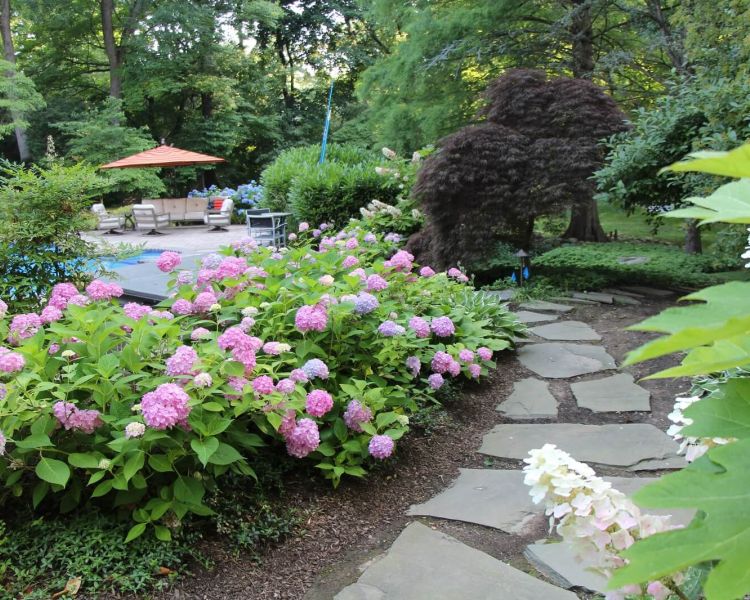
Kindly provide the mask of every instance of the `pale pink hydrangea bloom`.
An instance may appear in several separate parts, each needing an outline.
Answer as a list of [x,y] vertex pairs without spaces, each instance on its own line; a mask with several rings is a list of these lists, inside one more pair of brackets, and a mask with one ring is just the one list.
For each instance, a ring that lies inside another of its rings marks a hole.
[[51,305],[62,310],[66,308],[68,303],[69,299],[79,294],[78,290],[73,284],[67,283],[61,283],[55,285],[52,290],[49,305]]
[[194,279],[194,276],[192,272],[187,270],[183,270],[178,273],[177,280],[177,285],[187,285],[192,283]]
[[481,366],[477,364],[473,363],[468,366],[468,368],[470,373],[473,378],[477,379],[480,377],[481,373]]
[[254,318],[250,317],[243,317],[241,321],[238,326],[242,331],[247,332],[252,329],[256,322]]
[[302,383],[309,381],[309,377],[307,375],[304,370],[297,368],[299,369],[295,369],[291,372],[290,379],[295,382]]
[[191,340],[195,341],[197,340],[209,338],[211,334],[209,330],[203,327],[196,327],[191,333]]
[[172,251],[164,251],[158,258],[156,262],[157,267],[163,272],[169,272],[175,269],[181,262],[181,255]]
[[235,278],[243,274],[248,267],[246,259],[230,256],[223,259],[218,266],[216,270],[216,278],[220,280],[228,278]]
[[0,456],[1,456],[5,455],[6,451],[6,445],[7,441],[5,436],[2,430],[0,430]]
[[173,303],[171,308],[174,313],[178,315],[187,315],[193,313],[193,304],[189,301],[185,299],[180,298]]
[[56,402],[53,406],[53,413],[63,427],[67,430],[76,430],[89,434],[93,433],[95,429],[103,424],[99,410],[79,410],[73,403],[65,402]]
[[359,259],[355,256],[351,255],[347,255],[344,259],[342,264],[343,268],[347,268],[356,267],[359,263]]
[[409,320],[408,324],[410,329],[414,331],[416,337],[420,338],[424,338],[429,337],[430,333],[430,327],[428,322],[423,318],[418,316],[414,316]]
[[19,314],[13,317],[10,325],[8,338],[12,343],[17,344],[22,340],[27,339],[34,336],[42,326],[42,319],[35,313],[27,313],[25,314]]
[[452,278],[456,279],[458,281],[463,283],[468,282],[469,278],[457,268],[452,268],[448,270],[447,275]]
[[82,306],[86,306],[91,302],[90,298],[85,295],[81,294],[76,294],[67,301],[68,305]]
[[327,287],[333,285],[334,281],[335,281],[334,277],[328,274],[319,277],[318,282],[323,285]]
[[49,323],[54,322],[60,320],[63,316],[62,310],[57,307],[51,305],[47,305],[40,313],[40,318],[43,323]]
[[432,268],[428,266],[425,266],[421,268],[419,272],[420,276],[427,278],[433,277],[436,273],[435,272]]
[[431,326],[432,331],[439,337],[449,337],[455,334],[455,327],[451,319],[446,316],[443,316],[432,319]]
[[291,350],[291,346],[289,344],[272,341],[264,344],[262,348],[263,352],[268,355],[277,356],[284,352],[287,352]]
[[173,355],[166,360],[166,372],[168,376],[186,375],[192,372],[195,364],[198,360],[197,352],[191,346],[180,346],[175,351]]
[[318,304],[314,305],[306,305],[299,308],[295,317],[295,325],[298,330],[303,333],[310,331],[324,331],[328,322],[328,315],[324,306]]
[[275,390],[275,386],[273,380],[270,376],[264,375],[255,378],[252,382],[252,386],[254,391],[259,394],[263,395],[272,394]]
[[285,412],[278,430],[278,433],[286,440],[292,433],[297,425],[296,418],[296,411],[290,409]]
[[474,354],[471,350],[467,349],[462,349],[459,353],[459,358],[462,362],[469,363],[473,361],[474,359]]
[[392,268],[397,271],[408,272],[413,268],[413,264],[414,256],[405,250],[399,250],[388,260],[384,262],[384,266]]
[[286,395],[293,393],[295,391],[296,385],[294,381],[290,378],[285,378],[277,382],[276,387],[276,391]]
[[355,249],[360,245],[355,237],[351,237],[345,242],[345,247],[350,250]]
[[301,222],[299,225],[298,230],[299,232],[303,232],[308,230],[310,226],[309,225],[307,222]]
[[178,425],[187,428],[187,419],[191,409],[189,405],[189,395],[179,386],[172,383],[166,383],[160,385],[154,390],[145,394],[142,398],[141,409],[145,423],[150,427],[162,430]]
[[406,365],[414,378],[420,373],[421,367],[421,363],[420,359],[416,356],[409,356],[406,360]]
[[114,283],[107,283],[100,280],[94,280],[86,286],[85,290],[89,298],[94,301],[109,300],[115,297],[119,297],[124,293],[122,287]]
[[442,375],[438,373],[432,373],[428,378],[428,383],[432,389],[436,390],[441,388],[444,383],[444,379]]
[[366,281],[366,288],[368,292],[385,290],[388,286],[388,282],[384,278],[377,274],[373,274],[368,277]]
[[484,347],[481,347],[477,349],[477,353],[480,358],[485,361],[488,361],[492,359],[493,352],[488,348]]
[[217,304],[217,299],[215,294],[210,291],[200,292],[196,298],[193,303],[195,310],[202,312],[207,312],[213,304]]
[[392,454],[394,447],[394,443],[393,439],[386,435],[376,435],[371,438],[368,447],[369,454],[373,457],[382,460],[388,458]]
[[152,310],[149,314],[149,322],[153,323],[155,318],[156,319],[173,320],[174,316],[170,311],[166,311]]
[[8,306],[1,298],[0,301],[0,319],[3,319],[6,315],[8,310]]
[[461,370],[461,366],[459,362],[452,360],[448,367],[447,371],[451,376],[456,377],[460,375]]
[[321,417],[328,413],[333,407],[333,399],[330,394],[323,390],[316,389],[307,394],[306,401],[306,409],[309,414],[315,417]]
[[367,275],[364,269],[360,268],[359,268],[352,270],[349,274],[350,276],[359,278],[361,282],[365,282],[367,279]]
[[206,372],[202,372],[195,375],[193,379],[193,385],[198,388],[204,388],[209,387],[213,384],[213,380],[210,374]]
[[141,304],[139,303],[132,302],[126,303],[123,307],[123,311],[126,316],[135,320],[138,320],[147,315],[152,311],[152,308],[146,305]]
[[356,432],[362,432],[362,424],[370,421],[373,415],[371,410],[367,407],[362,405],[359,400],[351,400],[343,416],[343,418],[348,428]]
[[437,373],[441,374],[446,372],[450,368],[451,364],[455,362],[451,355],[443,351],[437,351],[433,357],[431,364],[432,370]]
[[318,448],[320,441],[318,426],[312,419],[304,418],[297,423],[292,431],[286,436],[287,448],[287,452],[292,456],[299,458],[303,458]]
[[22,370],[25,365],[25,358],[21,354],[11,351],[4,347],[0,347],[0,372],[9,373],[13,373]]

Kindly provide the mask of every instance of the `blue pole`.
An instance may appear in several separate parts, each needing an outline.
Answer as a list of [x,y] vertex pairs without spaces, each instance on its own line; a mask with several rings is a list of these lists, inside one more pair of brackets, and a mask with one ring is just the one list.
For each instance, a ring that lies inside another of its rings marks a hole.
[[321,150],[319,161],[319,164],[323,164],[325,160],[327,146],[327,142],[330,126],[330,122],[332,106],[332,97],[334,82],[332,81],[329,91],[328,100],[327,110],[324,127]]

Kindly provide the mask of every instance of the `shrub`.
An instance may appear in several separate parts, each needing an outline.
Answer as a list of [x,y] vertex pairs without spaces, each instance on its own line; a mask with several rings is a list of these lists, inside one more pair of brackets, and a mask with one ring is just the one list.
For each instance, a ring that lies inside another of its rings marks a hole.
[[54,284],[65,281],[81,284],[88,280],[96,266],[92,261],[96,253],[95,248],[78,235],[80,230],[85,228],[91,198],[101,192],[105,184],[95,173],[93,168],[81,164],[69,168],[54,161],[49,167],[26,167],[6,163],[0,167],[0,260],[4,268],[0,280],[0,294],[17,313],[36,309]]
[[[427,159],[417,178],[414,194],[422,202],[431,231],[431,253],[442,268],[457,259],[473,269],[475,263],[487,259],[498,240],[528,249],[537,216],[560,213],[571,206],[575,218],[577,209],[591,204],[593,191],[590,175],[601,165],[602,151],[598,144],[600,138],[624,128],[624,117],[612,99],[591,82],[566,78],[548,80],[543,72],[530,70],[512,70],[490,86],[487,92],[486,123],[466,127],[440,141],[438,152]],[[582,235],[567,233],[581,239]]]
[[[532,262],[532,275],[545,277],[554,285],[568,289],[598,289],[609,286],[629,284],[664,286],[682,286],[693,287],[706,284],[712,279],[706,273],[710,263],[701,256],[687,255],[675,247],[648,244],[614,243],[604,244],[584,243],[559,247],[543,254]],[[644,264],[622,264],[620,260],[629,257],[643,257],[649,259]]]
[[[503,307],[467,303],[466,276],[453,269],[450,277],[425,270],[417,277],[409,254],[356,227],[312,245],[316,232],[300,232],[297,246],[281,253],[246,240],[204,261],[196,286],[186,283],[183,274],[175,275],[176,295],[156,310],[136,304],[120,305],[111,300],[123,291],[115,285],[92,281],[83,294],[71,286],[56,287],[42,316],[51,323],[41,326],[37,315],[20,315],[0,322],[0,335],[18,346],[0,350],[0,369],[6,382],[0,402],[0,426],[6,458],[0,459],[0,479],[14,495],[57,504],[65,512],[86,501],[135,509],[129,540],[143,533],[150,523],[159,539],[169,539],[170,531],[163,522],[182,519],[189,513],[208,515],[204,499],[226,472],[253,476],[252,462],[259,448],[283,448],[297,458],[307,457],[334,485],[345,475],[363,477],[373,458],[383,459],[406,430],[420,398],[432,398],[443,377],[478,377],[493,365],[490,352],[507,348],[519,326]],[[157,263],[164,271],[177,268],[180,255],[165,253]],[[475,362],[458,362],[459,351],[469,348]]]
[[359,209],[375,198],[390,203],[397,197],[400,191],[393,181],[376,175],[375,168],[383,161],[373,153],[354,146],[332,144],[328,149],[326,161],[322,165],[318,164],[320,146],[308,146],[287,150],[281,153],[277,159],[262,172],[261,179],[264,190],[263,205],[275,210],[290,210],[298,221],[321,222],[334,222],[343,226],[350,218],[358,216]]

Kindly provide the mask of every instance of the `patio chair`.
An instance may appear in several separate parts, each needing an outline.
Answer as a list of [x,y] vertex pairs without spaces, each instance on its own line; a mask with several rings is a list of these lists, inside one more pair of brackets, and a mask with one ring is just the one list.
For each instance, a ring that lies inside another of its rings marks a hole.
[[123,231],[118,231],[118,229],[122,230],[125,226],[125,216],[109,215],[103,203],[97,203],[92,205],[91,210],[98,219],[97,230],[107,230],[104,234],[118,235],[122,235]]
[[213,227],[209,231],[213,232],[228,231],[225,227],[230,225],[234,206],[234,202],[231,198],[227,198],[222,202],[220,210],[216,212],[207,211],[204,218],[204,222],[208,225]]
[[146,235],[163,235],[164,233],[160,229],[169,228],[171,221],[169,213],[157,213],[154,205],[148,204],[133,205],[132,211],[135,222],[135,230],[148,230]]
[[260,215],[247,215],[247,222],[248,236],[260,245],[281,247],[286,245],[286,219],[280,216],[259,214]]

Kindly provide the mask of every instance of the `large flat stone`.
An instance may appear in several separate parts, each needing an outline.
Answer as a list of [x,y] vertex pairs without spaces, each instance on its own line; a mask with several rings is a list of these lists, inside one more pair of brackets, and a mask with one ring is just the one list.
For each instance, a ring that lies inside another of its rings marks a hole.
[[613,294],[612,296],[614,300],[615,304],[622,305],[641,305],[642,303],[641,301],[628,295]]
[[479,453],[509,459],[522,459],[527,457],[530,450],[540,448],[547,443],[553,444],[570,454],[576,460],[593,464],[624,468],[632,471],[645,470],[657,470],[663,468],[678,468],[687,464],[677,454],[678,445],[662,431],[649,424],[627,424],[587,425],[566,423],[562,424],[498,424],[484,437]]
[[546,314],[530,311],[521,310],[514,313],[519,321],[523,323],[530,323],[550,321],[556,320],[558,317],[558,315]]
[[660,298],[664,298],[669,297],[675,294],[670,290],[661,289],[644,286],[623,286],[623,290],[640,294],[646,296]]
[[551,393],[547,382],[534,378],[527,378],[522,380],[515,382],[513,391],[505,401],[498,405],[497,410],[510,418],[517,420],[544,418],[557,418],[557,401]]
[[573,298],[607,304],[612,304],[614,300],[611,295],[595,292],[574,292],[572,295]]
[[530,344],[519,349],[518,358],[522,365],[539,375],[548,378],[567,378],[617,368],[614,358],[608,354],[604,348],[592,345],[549,342],[548,343]]
[[605,593],[607,589],[607,578],[597,572],[588,569],[586,564],[578,561],[571,544],[567,542],[536,543],[528,546],[523,554],[534,567],[555,585],[568,589],[572,587],[579,587],[597,593]]
[[579,407],[589,409],[596,412],[650,411],[650,392],[635,383],[632,376],[626,373],[622,373],[599,379],[577,382],[570,385]]
[[[429,516],[479,524],[515,534],[524,534],[527,527],[536,517],[540,518],[544,511],[543,504],[534,505],[529,494],[530,488],[523,483],[524,475],[521,470],[460,469],[460,475],[448,488],[425,503],[410,507],[408,514]],[[630,496],[643,486],[658,479],[651,477],[604,477],[616,489]],[[696,511],[684,510],[643,510],[652,514],[674,515],[672,522],[679,525],[687,525]]]
[[564,313],[572,311],[574,307],[562,304],[539,300],[534,300],[526,302],[520,304],[520,308],[533,311],[548,311]]
[[559,300],[576,304],[589,305],[595,305],[599,302],[577,298],[570,296],[562,296],[560,297],[552,297],[553,300]]
[[347,587],[335,596],[336,600],[493,600],[576,600],[576,595],[535,578],[457,540],[418,523],[411,523],[395,541],[384,557],[368,567],[356,583]]
[[596,341],[601,340],[601,336],[592,328],[586,323],[579,321],[563,321],[535,327],[531,329],[531,333],[548,340],[579,341]]

